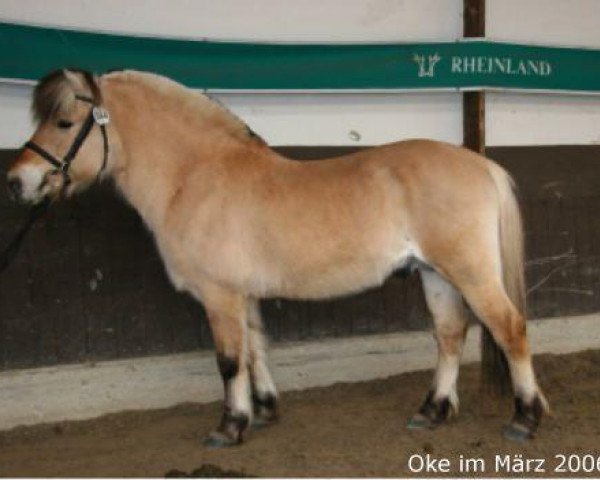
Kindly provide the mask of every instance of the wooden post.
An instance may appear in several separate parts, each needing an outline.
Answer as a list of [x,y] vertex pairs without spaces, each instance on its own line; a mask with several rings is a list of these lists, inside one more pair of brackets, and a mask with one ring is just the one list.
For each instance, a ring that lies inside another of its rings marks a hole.
[[[485,92],[463,92],[463,140],[464,146],[482,154],[485,153]],[[464,10],[463,18],[464,26],[464,37],[485,37],[485,0],[463,0]]]

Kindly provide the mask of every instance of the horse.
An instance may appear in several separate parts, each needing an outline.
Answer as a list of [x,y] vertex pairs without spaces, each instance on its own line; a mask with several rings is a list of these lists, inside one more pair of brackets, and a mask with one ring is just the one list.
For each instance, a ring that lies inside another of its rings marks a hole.
[[484,328],[484,370],[492,384],[511,383],[515,408],[503,435],[518,442],[532,438],[549,406],[536,380],[526,333],[524,275],[523,228],[513,180],[497,163],[462,147],[428,139],[411,139],[366,149],[348,155],[308,162],[293,161],[274,151],[241,120],[212,98],[160,75],[128,70],[96,75],[81,70],[65,69],[52,72],[38,82],[33,92],[32,111],[37,129],[8,169],[7,183],[10,196],[21,203],[53,202],[85,189],[98,179],[111,178],[121,194],[135,208],[152,234],[172,285],[203,303],[214,340],[218,367],[224,386],[224,409],[218,426],[204,441],[213,448],[240,444],[250,426],[274,424],[278,418],[278,394],[268,366],[259,302],[263,298],[323,299],[350,294],[379,285],[398,268],[410,267],[420,272],[427,305],[432,315],[439,356],[433,381],[422,405],[408,423],[408,428],[432,429],[459,412],[459,401],[456,388],[461,354],[472,311]]

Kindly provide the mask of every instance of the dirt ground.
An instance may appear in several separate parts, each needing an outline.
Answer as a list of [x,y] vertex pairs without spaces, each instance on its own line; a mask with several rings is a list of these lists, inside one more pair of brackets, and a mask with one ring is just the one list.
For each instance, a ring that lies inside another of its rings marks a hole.
[[[435,431],[416,432],[405,429],[406,421],[422,401],[431,379],[431,372],[419,372],[395,376],[387,379],[286,393],[282,395],[280,423],[266,429],[249,432],[243,445],[225,450],[208,450],[200,442],[216,423],[220,412],[220,404],[199,405],[188,404],[165,410],[125,412],[90,420],[18,428],[0,433],[0,476],[55,477],[132,476],[159,477],[192,472],[214,476],[222,472],[259,476],[348,476],[414,476],[407,463],[413,454],[436,460],[448,459],[451,476],[474,475],[460,470],[460,458],[484,458],[485,476],[510,475],[505,468],[495,471],[495,455],[509,455],[511,459],[544,459],[544,472],[529,471],[527,476],[554,476],[559,454],[576,455],[570,465],[575,468],[585,454],[600,456],[600,350],[562,356],[544,355],[534,359],[538,373],[554,411],[554,418],[545,419],[536,439],[524,445],[512,444],[501,437],[501,429],[512,413],[511,399],[499,400],[482,395],[478,387],[477,365],[463,367],[460,380],[461,414]],[[429,471],[420,475],[439,476],[441,472]],[[413,467],[420,467],[417,457],[413,457]],[[532,462],[532,468],[541,466],[541,462]],[[589,467],[591,460],[589,456],[584,463]],[[586,476],[581,469],[575,475]],[[600,470],[595,470],[594,476],[600,476]]]

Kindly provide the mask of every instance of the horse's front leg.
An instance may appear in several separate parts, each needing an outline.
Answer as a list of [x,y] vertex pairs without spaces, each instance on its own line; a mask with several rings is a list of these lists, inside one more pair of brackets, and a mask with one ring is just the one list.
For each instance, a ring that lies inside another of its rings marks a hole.
[[259,301],[257,299],[253,299],[248,302],[249,365],[252,385],[252,399],[254,410],[254,415],[253,426],[260,427],[274,423],[278,419],[277,404],[278,394],[273,380],[268,368],[266,350],[267,344],[265,336],[261,317]]
[[250,395],[250,377],[248,365],[249,351],[249,339],[247,323],[247,301],[246,296],[211,285],[203,288],[201,297],[206,310],[216,349],[218,366],[224,385],[224,409],[221,421],[217,429],[211,433],[205,441],[206,445],[213,447],[231,446],[240,443],[252,417],[252,405]]

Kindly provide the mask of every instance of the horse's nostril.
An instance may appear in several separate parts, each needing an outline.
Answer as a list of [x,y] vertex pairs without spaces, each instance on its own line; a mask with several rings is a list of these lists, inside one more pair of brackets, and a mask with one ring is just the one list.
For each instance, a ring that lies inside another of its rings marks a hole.
[[18,178],[13,178],[8,180],[7,185],[10,197],[14,199],[19,199],[21,195],[22,191],[22,183],[20,179]]

